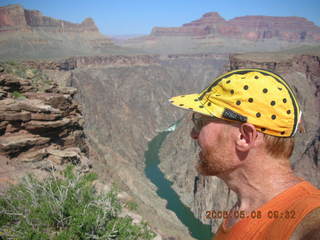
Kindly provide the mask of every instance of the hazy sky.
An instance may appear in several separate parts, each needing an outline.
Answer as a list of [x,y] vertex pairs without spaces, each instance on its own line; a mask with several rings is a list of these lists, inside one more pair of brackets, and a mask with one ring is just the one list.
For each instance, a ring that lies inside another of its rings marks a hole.
[[240,16],[251,15],[284,16],[295,16],[304,17],[320,26],[320,0],[268,0],[264,1],[254,0],[0,0],[0,6],[5,6],[9,4],[19,4],[28,9],[33,9],[40,10],[45,16],[49,16],[58,19],[79,23],[87,17],[92,17],[100,30],[103,34],[110,35],[141,34],[149,34],[154,26],[169,27],[180,26],[185,23],[198,19],[205,13],[215,11],[227,20]]

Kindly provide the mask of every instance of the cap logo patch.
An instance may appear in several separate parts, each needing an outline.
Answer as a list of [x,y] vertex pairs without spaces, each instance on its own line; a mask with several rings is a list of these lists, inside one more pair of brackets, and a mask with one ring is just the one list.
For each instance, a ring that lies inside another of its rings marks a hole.
[[247,117],[243,116],[242,115],[235,112],[227,108],[225,108],[225,110],[223,112],[222,116],[227,119],[243,122],[247,122]]

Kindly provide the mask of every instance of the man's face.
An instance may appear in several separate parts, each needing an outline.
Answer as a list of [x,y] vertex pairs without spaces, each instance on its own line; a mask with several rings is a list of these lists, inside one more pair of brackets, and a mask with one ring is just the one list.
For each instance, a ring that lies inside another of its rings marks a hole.
[[209,176],[213,176],[218,175],[228,170],[230,170],[234,167],[232,164],[232,154],[234,150],[230,136],[232,128],[231,124],[226,121],[219,119],[210,117],[195,113],[193,116],[193,118],[195,125],[191,133],[191,137],[197,141],[199,145],[201,150],[199,154],[199,161],[197,167],[198,172],[203,175]]

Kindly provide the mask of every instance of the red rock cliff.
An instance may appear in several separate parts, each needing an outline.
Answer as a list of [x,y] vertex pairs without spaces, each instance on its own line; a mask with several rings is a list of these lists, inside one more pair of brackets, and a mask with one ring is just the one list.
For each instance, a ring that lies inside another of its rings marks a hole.
[[28,10],[24,9],[19,5],[9,5],[4,7],[0,7],[0,31],[30,31],[34,29],[40,29],[45,31],[54,32],[100,32],[91,18],[85,19],[82,23],[78,24],[52,18],[51,17],[43,16],[41,12],[36,10]]
[[217,37],[240,38],[254,41],[275,38],[287,41],[320,41],[320,28],[313,23],[302,17],[283,17],[261,16],[248,16],[238,17],[227,21],[215,12],[204,14],[201,19],[199,19],[186,24],[180,27],[168,28],[157,27],[153,28],[151,35],[154,36],[204,36]]

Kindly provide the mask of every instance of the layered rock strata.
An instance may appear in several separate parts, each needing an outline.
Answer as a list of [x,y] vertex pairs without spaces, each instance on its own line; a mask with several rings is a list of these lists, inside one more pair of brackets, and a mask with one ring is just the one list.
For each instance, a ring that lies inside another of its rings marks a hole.
[[35,78],[31,70],[26,68],[26,72],[31,71],[28,78],[23,78],[11,73],[6,73],[6,65],[1,65],[0,80],[0,169],[1,174],[0,181],[0,185],[1,189],[9,183],[17,183],[26,173],[35,173],[39,178],[47,176],[50,171],[55,170],[62,170],[65,164],[70,163],[79,166],[83,171],[87,171],[90,167],[88,147],[86,143],[83,128],[83,118],[78,106],[73,99],[76,89],[74,88],[60,88],[56,85],[52,83],[50,87],[44,92],[40,92],[33,82]]
[[[82,56],[72,57],[58,61],[46,61],[42,60],[38,61],[34,60],[29,60],[22,62],[22,64],[31,68],[38,69],[44,71],[48,70],[58,72],[71,72],[71,70],[75,70],[77,68],[91,68],[100,67],[104,68],[109,67],[127,67],[142,66],[159,65],[161,60],[159,55],[107,55],[105,56]],[[186,55],[187,56],[179,55],[169,55],[168,58],[174,58],[191,57],[197,57]],[[220,59],[223,57],[218,55],[212,54],[208,54],[207,57],[212,58]],[[204,56],[200,55],[198,56],[201,58]]]
[[111,55],[109,56],[84,56],[74,57],[70,58],[65,61],[65,66],[74,67],[95,67],[99,66],[104,67],[109,67],[138,66],[159,65],[160,63],[160,57],[157,55],[131,55],[126,56],[122,55]]
[[287,41],[320,41],[320,28],[313,23],[302,17],[282,17],[260,16],[249,16],[237,17],[227,21],[220,16],[217,12],[205,13],[200,19],[199,19],[183,25],[180,27],[165,28],[161,27],[154,27],[151,33],[151,36],[183,36],[221,38],[221,37],[230,38],[237,38],[252,41],[256,41],[270,39],[275,39]]

